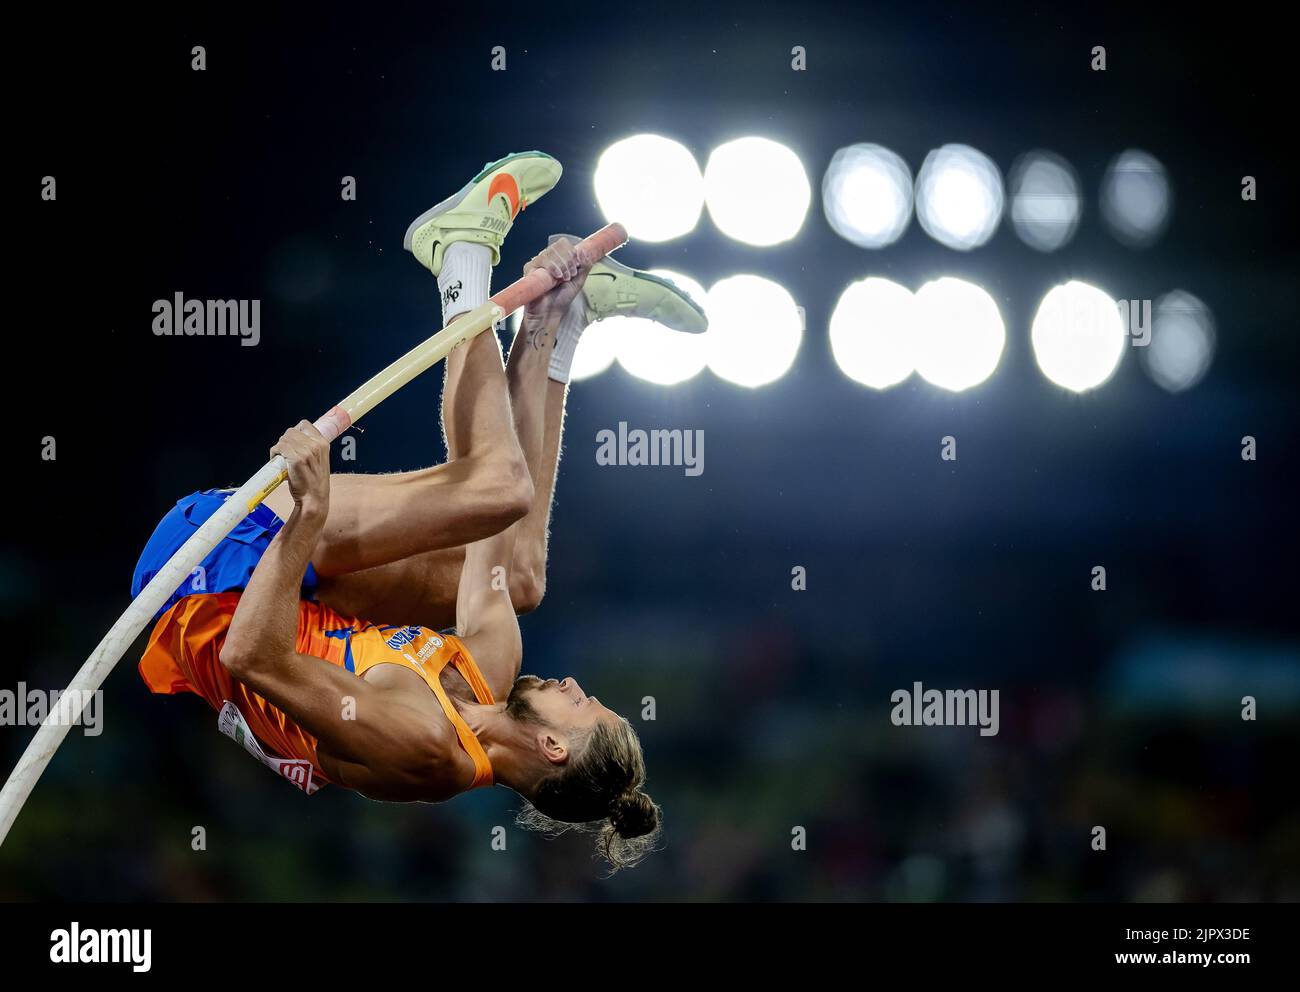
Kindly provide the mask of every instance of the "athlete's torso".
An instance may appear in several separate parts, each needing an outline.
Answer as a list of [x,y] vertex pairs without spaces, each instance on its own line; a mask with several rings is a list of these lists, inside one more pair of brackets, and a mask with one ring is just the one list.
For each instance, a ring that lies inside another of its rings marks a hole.
[[[375,798],[439,800],[492,782],[491,767],[482,748],[460,715],[457,703],[491,703],[494,696],[463,643],[457,637],[416,626],[378,625],[342,616],[321,603],[301,601],[295,651],[338,666],[369,682],[406,693],[411,704],[428,711],[431,727],[442,731],[446,741],[446,759],[431,767],[427,794],[387,795]],[[322,780],[347,784],[346,766],[320,747],[317,738],[277,707],[232,678],[219,661],[220,651],[240,596],[238,592],[186,596],[169,610],[157,622],[140,665],[141,674],[154,692],[194,691],[219,711],[227,701],[234,704],[256,738],[281,758],[308,762]]]
[[[437,758],[427,764],[417,783],[403,776],[376,781],[374,775],[366,775],[359,781],[350,772],[351,766],[331,753],[327,746],[318,742],[316,752],[318,766],[329,779],[375,800],[401,802],[441,802],[477,787],[479,769],[424,680],[409,667],[387,662],[373,665],[361,678],[383,691],[403,694],[405,703],[421,709],[437,743]],[[477,702],[466,681],[449,665],[439,674],[439,684],[453,706],[460,710],[464,704]]]
[[[442,736],[446,761],[431,771],[418,792],[406,795],[390,794],[373,798],[408,799],[440,801],[463,791],[492,783],[491,769],[484,752],[459,713],[458,703],[493,703],[494,696],[463,643],[453,635],[416,625],[396,626],[347,621],[347,626],[321,631],[327,639],[345,641],[343,667],[371,683],[407,694],[408,699],[428,710],[431,724],[446,731]],[[317,757],[324,773],[338,782],[345,779],[343,764],[317,745]]]

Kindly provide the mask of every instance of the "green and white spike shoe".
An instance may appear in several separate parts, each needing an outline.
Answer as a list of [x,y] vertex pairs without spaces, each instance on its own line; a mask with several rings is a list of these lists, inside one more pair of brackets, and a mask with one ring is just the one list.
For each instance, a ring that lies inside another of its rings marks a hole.
[[[693,334],[707,331],[708,319],[702,307],[684,290],[676,286],[671,280],[638,270],[606,257],[592,266],[583,289],[588,324],[612,316],[645,317],[674,330]],[[548,244],[562,238],[576,242],[582,240],[573,235],[557,234],[549,237]]]
[[561,176],[562,166],[556,159],[538,150],[510,155],[488,164],[457,193],[423,213],[412,222],[404,235],[403,246],[436,276],[440,273],[444,251],[448,244],[463,241],[486,245],[492,250],[492,266],[499,264],[501,244],[519,212],[553,188]]

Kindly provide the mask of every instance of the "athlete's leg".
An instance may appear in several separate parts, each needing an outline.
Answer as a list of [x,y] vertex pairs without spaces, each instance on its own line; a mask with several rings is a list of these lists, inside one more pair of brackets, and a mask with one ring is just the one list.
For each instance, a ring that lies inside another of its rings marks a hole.
[[[533,479],[535,496],[531,510],[516,526],[514,560],[510,571],[512,600],[518,613],[527,613],[538,606],[545,594],[551,512],[562,442],[566,400],[571,367],[581,335],[594,322],[616,314],[652,319],[673,330],[699,334],[708,328],[703,310],[675,285],[606,258],[591,264],[580,258],[581,276],[551,292],[525,319],[510,351],[510,388],[517,432]],[[568,259],[579,239],[570,235],[554,235],[547,250]]]
[[[312,561],[321,579],[367,570],[441,548],[456,547],[498,532],[518,519],[531,505],[532,483],[514,431],[500,349],[493,334],[485,332],[447,358],[447,367],[460,386],[446,400],[447,417],[455,426],[456,458],[436,468],[386,475],[339,475],[332,478],[330,518]],[[559,178],[559,163],[540,153],[523,153],[490,164],[458,193],[418,218],[407,232],[405,246],[438,277],[446,323],[487,300],[491,267],[499,260],[499,246],[522,205],[542,197]],[[277,505],[288,493],[275,493],[268,502],[278,514],[289,508]]]
[[535,498],[530,511],[516,526],[514,558],[510,572],[512,602],[519,614],[534,611],[545,595],[550,522],[562,440],[570,368],[579,337],[594,317],[586,297],[586,285],[593,263],[574,252],[578,238],[557,235],[530,265],[559,263],[568,266],[576,264],[576,275],[546,296],[526,312],[509,354],[509,380],[517,434],[534,484]]
[[[570,366],[582,331],[594,321],[616,314],[652,319],[673,330],[696,334],[707,329],[707,319],[699,305],[673,284],[606,259],[594,265],[581,293],[571,301],[554,334],[529,334],[536,325],[522,326],[511,347],[508,376],[515,425],[534,486],[533,508],[519,524],[514,559],[509,570],[512,601],[520,614],[535,609],[545,592],[549,521],[561,447]],[[343,613],[396,623],[419,623],[439,630],[455,622],[455,601],[464,551],[458,547],[418,555],[409,560],[341,578],[322,590],[322,599]],[[455,411],[444,404],[444,424],[450,453],[456,454]],[[454,394],[459,384],[457,367],[448,366],[446,388]],[[535,443],[540,401],[542,429],[540,448]]]
[[495,337],[489,330],[453,352],[446,360],[459,366],[462,385],[456,397],[461,457],[431,469],[385,475],[342,475],[332,484],[329,520],[312,562],[322,579],[401,560],[431,549],[458,546],[496,533],[515,522],[532,506],[532,484],[515,433],[501,354]]
[[544,387],[544,424],[541,449],[535,464],[530,463],[534,487],[534,500],[528,514],[515,525],[518,529],[510,578],[510,593],[517,612],[523,614],[536,609],[545,595],[550,521],[562,443],[565,408],[568,387],[566,383],[547,378]]
[[[332,477],[329,518],[311,560],[319,577],[326,578],[401,560],[436,547],[456,546],[491,535],[518,520],[531,506],[532,484],[515,434],[505,374],[496,338],[489,330],[455,351],[447,359],[458,367],[461,387],[457,394],[460,458],[434,468],[382,475],[338,475]],[[283,519],[291,507],[276,505],[288,495],[284,486],[267,502]]]
[[[555,289],[527,313],[511,347],[507,373],[514,427],[534,489],[532,508],[519,524],[514,561],[506,564],[513,603],[520,614],[534,609],[544,593],[547,530],[559,456],[567,384],[547,376],[557,331],[570,298],[580,291],[585,269],[572,285]],[[322,581],[318,596],[338,611],[382,622],[420,623],[437,630],[453,624],[464,546],[419,553],[401,561]],[[444,430],[453,466],[467,449],[464,393],[474,387],[455,352],[447,364],[443,404]],[[578,266],[569,260],[573,246],[567,244],[539,255],[552,263],[556,276],[568,280]]]

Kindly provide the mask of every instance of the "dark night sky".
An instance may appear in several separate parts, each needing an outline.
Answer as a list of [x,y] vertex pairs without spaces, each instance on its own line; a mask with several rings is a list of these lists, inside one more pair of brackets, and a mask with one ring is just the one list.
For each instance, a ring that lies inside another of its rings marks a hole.
[[[124,560],[169,494],[246,477],[282,424],[317,413],[427,332],[437,310],[431,281],[399,248],[405,223],[492,157],[537,146],[566,162],[564,182],[516,226],[500,271],[514,272],[550,231],[599,226],[589,177],[601,148],[625,134],[651,129],[679,138],[703,158],[713,144],[749,132],[790,142],[816,178],[836,146],[869,139],[897,149],[915,168],[930,146],[960,140],[987,151],[1003,168],[1029,147],[1052,148],[1076,165],[1085,193],[1085,222],[1065,252],[1040,256],[1003,228],[986,248],[962,256],[931,242],[916,222],[891,249],[869,254],[837,239],[815,206],[796,240],[767,250],[730,243],[705,218],[694,235],[663,245],[628,246],[625,261],[683,270],[705,283],[741,270],[776,278],[807,308],[809,330],[789,376],[751,393],[704,374],[680,388],[652,387],[617,371],[574,389],[571,446],[616,421],[703,427],[712,443],[707,477],[694,482],[665,473],[597,473],[590,458],[571,458],[561,484],[560,537],[569,507],[622,552],[722,541],[748,549],[860,541],[944,557],[995,536],[1019,554],[1089,536],[1125,550],[1188,527],[1206,551],[1271,553],[1289,471],[1280,456],[1252,466],[1258,486],[1230,472],[1240,435],[1253,432],[1277,456],[1294,441],[1294,246],[1284,239],[1292,198],[1266,58],[1244,60],[1241,33],[1192,34],[1130,14],[1118,19],[1026,15],[826,18],[755,13],[727,22],[649,17],[626,43],[598,39],[589,18],[541,27],[517,19],[370,23],[365,17],[257,18],[143,32],[130,44],[90,50],[78,87],[52,86],[22,152],[29,171],[57,173],[61,197],[30,216],[20,281],[51,303],[23,340],[57,375],[22,413],[25,433],[59,437],[60,462],[42,466],[37,491],[60,496],[88,481],[140,488],[110,559]],[[1007,353],[986,387],[953,397],[915,382],[878,396],[843,378],[832,362],[823,329],[842,287],[871,273],[915,286],[936,274],[960,274],[989,288],[1009,325]],[[1095,395],[1063,396],[1035,369],[1025,330],[1043,291],[1070,276],[1100,283],[1117,297],[1150,298],[1178,286],[1202,296],[1218,319],[1219,353],[1210,377],[1185,397],[1163,395],[1131,360]],[[1173,224],[1158,246],[1142,253],[1117,246],[1099,220],[1095,193],[1107,160],[1130,145],[1154,151],[1170,168],[1176,198]],[[417,467],[438,456],[432,376],[369,417],[359,447],[361,470]],[[264,343],[249,350],[232,340],[158,339],[149,334],[150,303],[180,290],[193,297],[260,297]],[[970,458],[956,474],[932,457],[936,437],[960,429]],[[1109,42],[1107,73],[1092,73],[1080,51]],[[1235,194],[1246,171],[1259,175],[1261,201],[1247,205]],[[1280,607],[1286,598],[1255,590],[1235,606]],[[209,71],[188,71],[189,44],[207,44]],[[811,71],[789,72],[788,48],[807,47]],[[508,48],[508,71],[487,70],[492,44]],[[359,201],[339,200],[340,176],[357,176]],[[666,500],[672,514],[636,512]]]

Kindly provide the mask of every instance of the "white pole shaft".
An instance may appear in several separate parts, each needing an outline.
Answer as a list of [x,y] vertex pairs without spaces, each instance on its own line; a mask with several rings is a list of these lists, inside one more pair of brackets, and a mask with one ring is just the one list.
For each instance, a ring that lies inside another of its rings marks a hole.
[[192,571],[249,511],[246,503],[255,493],[268,487],[272,479],[284,470],[284,460],[277,456],[226,501],[182,546],[131,603],[94,650],[40,726],[0,793],[0,845],[4,840],[13,822],[42,773],[83,708],[139,634],[176,589],[189,577]]

